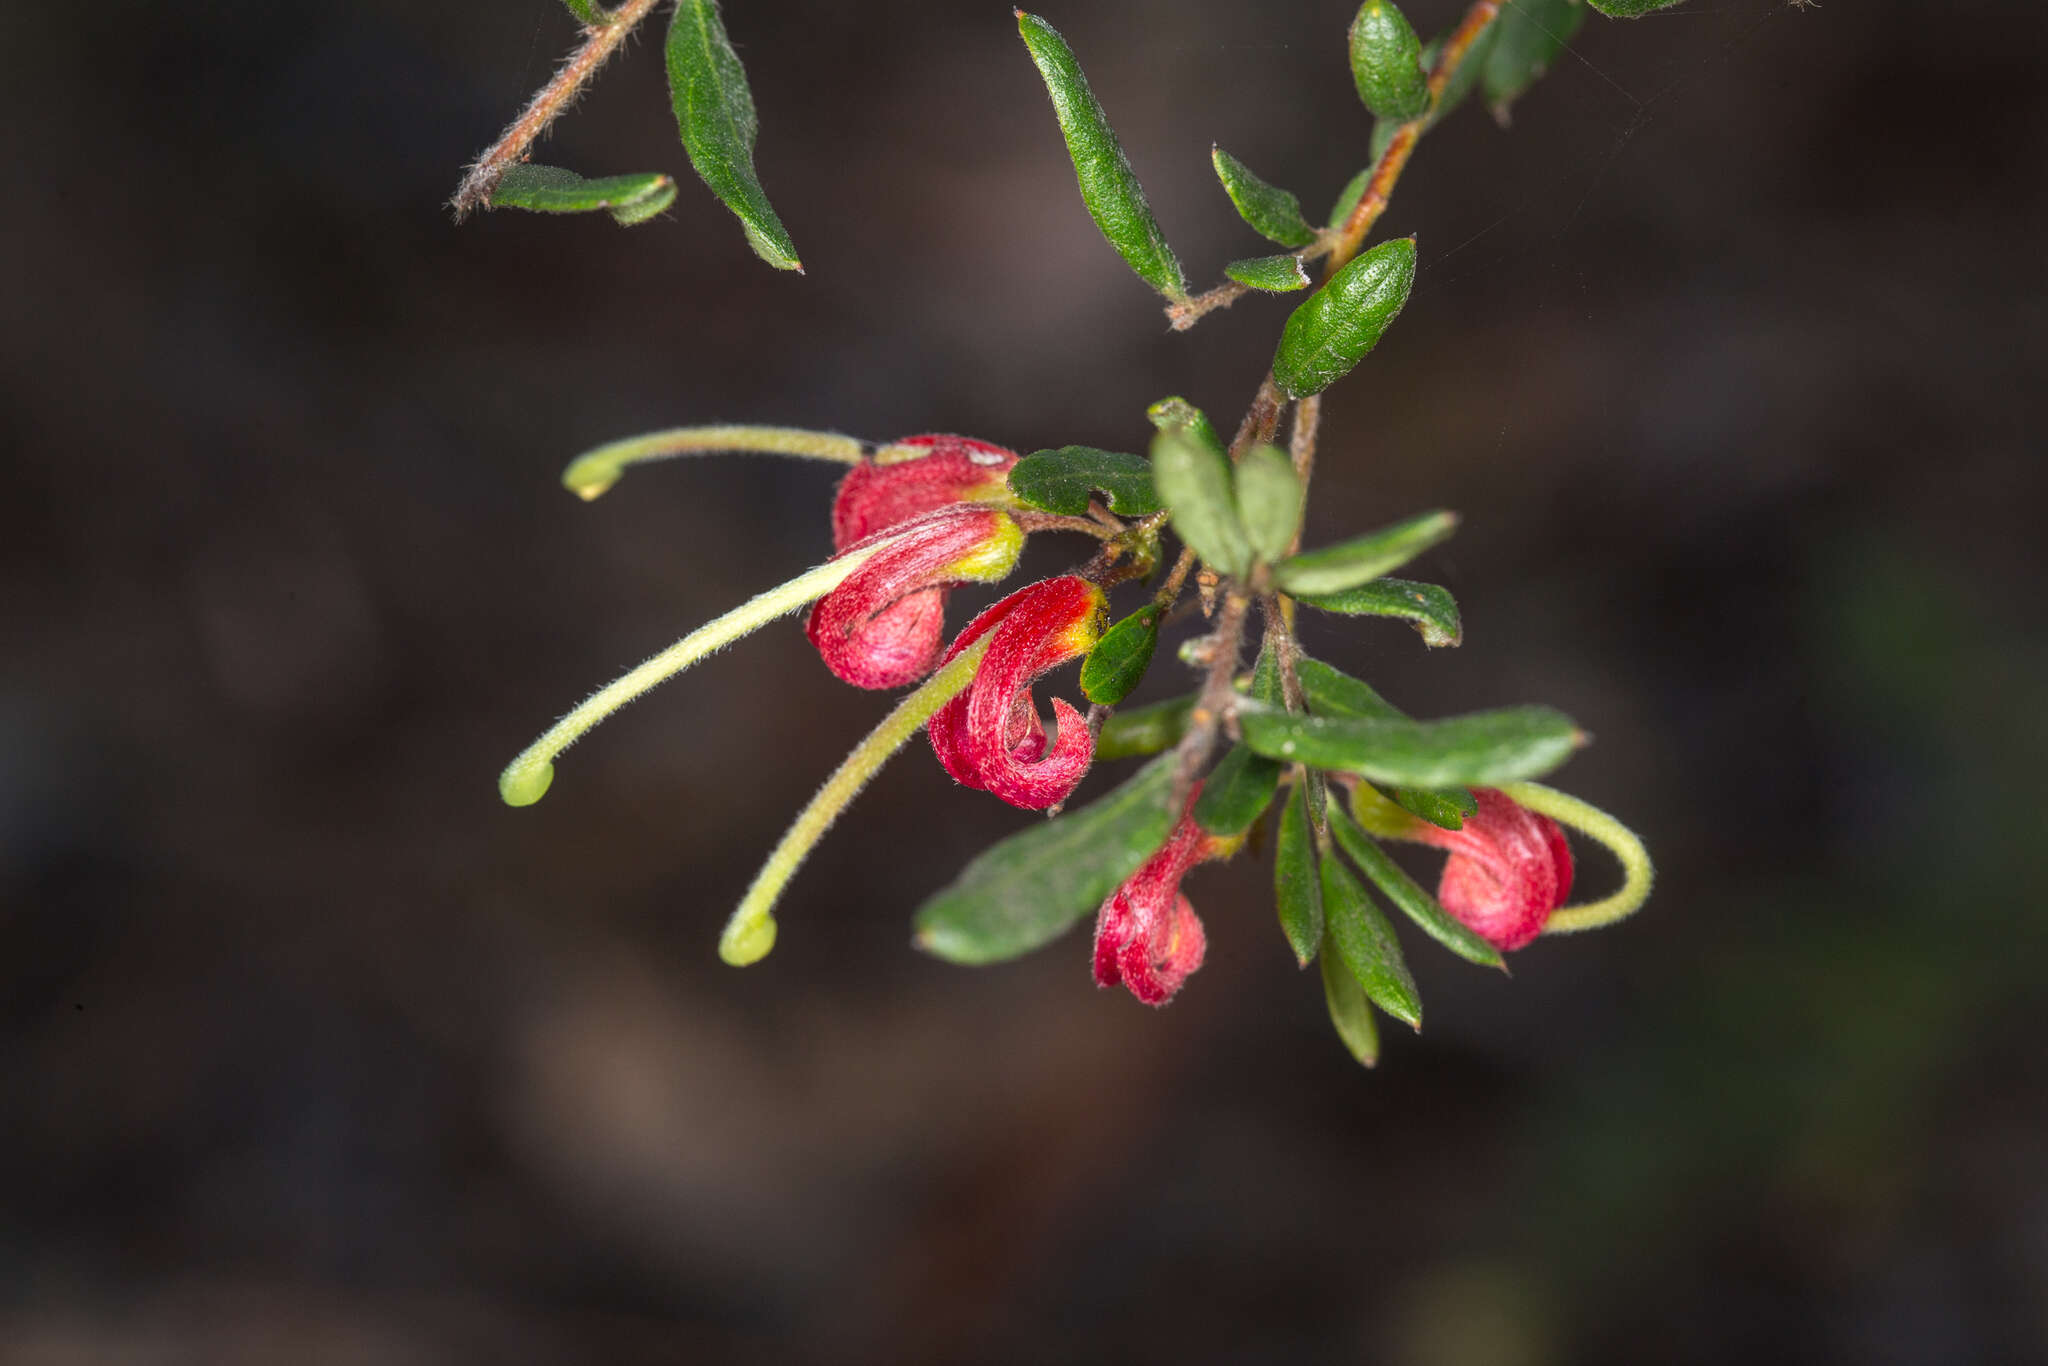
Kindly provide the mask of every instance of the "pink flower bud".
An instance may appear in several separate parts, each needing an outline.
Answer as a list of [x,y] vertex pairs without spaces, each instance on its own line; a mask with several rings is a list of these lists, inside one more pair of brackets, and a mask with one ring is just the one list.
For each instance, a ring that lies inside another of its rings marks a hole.
[[833,505],[834,550],[843,550],[863,539],[934,509],[962,502],[1001,502],[1007,498],[1007,473],[1019,457],[1005,448],[955,435],[929,434],[905,438],[884,449],[882,459],[869,457],[854,467],[839,484]]
[[1124,984],[1139,1001],[1154,1006],[1164,1005],[1203,962],[1207,945],[1203,925],[1178,885],[1190,868],[1223,852],[1225,843],[1200,828],[1191,815],[1201,785],[1197,782],[1178,826],[1163,846],[1104,902],[1098,913],[1093,972],[1100,988]]
[[964,582],[997,582],[1013,568],[1025,537],[1019,525],[1004,512],[983,506],[957,504],[930,512],[845,548],[841,553],[882,541],[882,547],[837,588],[813,605],[806,632],[835,676],[860,688],[892,688],[914,682],[938,666],[946,591]]
[[934,714],[927,727],[935,753],[955,780],[1025,809],[1043,809],[1064,800],[1078,784],[1092,760],[1095,740],[1080,712],[1060,698],[1052,701],[1057,734],[1048,747],[1030,684],[1049,669],[1088,652],[1099,637],[1108,602],[1099,587],[1070,574],[1033,584],[999,601],[971,622],[947,649],[947,660],[992,631],[989,646],[970,686]]
[[1569,896],[1575,863],[1559,823],[1530,811],[1497,789],[1474,789],[1478,812],[1465,820],[1462,830],[1449,831],[1421,821],[1408,837],[1450,850],[1438,890],[1438,899],[1452,916],[1502,951],[1516,950],[1530,943]]

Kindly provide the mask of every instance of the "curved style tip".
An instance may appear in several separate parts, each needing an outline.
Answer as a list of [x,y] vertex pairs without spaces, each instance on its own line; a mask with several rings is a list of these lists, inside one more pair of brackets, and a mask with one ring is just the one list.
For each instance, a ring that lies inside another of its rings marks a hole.
[[550,787],[554,776],[554,765],[545,761],[535,764],[516,760],[503,771],[499,780],[499,794],[506,805],[514,807],[529,806],[538,802]]
[[772,950],[776,942],[778,926],[771,914],[745,920],[736,917],[723,931],[719,945],[719,957],[733,967],[747,967],[766,957]]
[[623,471],[617,462],[608,458],[585,456],[573,461],[562,474],[562,483],[565,488],[585,501],[592,501],[608,491],[620,478]]

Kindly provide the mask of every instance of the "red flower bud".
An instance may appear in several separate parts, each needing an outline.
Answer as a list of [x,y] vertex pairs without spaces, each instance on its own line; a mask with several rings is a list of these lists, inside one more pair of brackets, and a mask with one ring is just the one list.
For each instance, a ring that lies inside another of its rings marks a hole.
[[946,591],[964,582],[997,582],[1013,568],[1025,537],[1019,525],[1005,513],[984,506],[962,505],[939,508],[846,548],[842,552],[881,543],[881,548],[846,580],[812,607],[806,632],[833,673],[846,682],[865,688],[893,688],[918,680],[938,665]]
[[834,550],[843,550],[865,538],[937,508],[963,502],[1001,502],[1007,498],[1007,473],[1019,457],[1005,448],[956,435],[932,434],[908,437],[884,448],[879,458],[869,457],[853,468],[840,483],[833,503]]
[[1043,809],[1066,799],[1093,760],[1094,738],[1080,712],[1060,698],[1051,702],[1058,734],[1048,748],[1030,685],[1041,673],[1086,653],[1099,637],[1107,600],[1097,585],[1071,575],[1041,581],[1004,598],[981,614],[960,633],[944,656],[949,660],[986,634],[994,633],[971,685],[934,714],[927,727],[935,753],[954,779],[1026,809]]
[[1163,846],[1104,902],[1098,913],[1093,972],[1100,988],[1124,984],[1141,1003],[1163,1006],[1203,962],[1206,949],[1205,931],[1189,900],[1178,888],[1190,868],[1223,852],[1226,842],[1204,831],[1191,816],[1201,785],[1196,783],[1179,824]]
[[1532,941],[1570,894],[1575,864],[1562,829],[1554,819],[1534,813],[1496,789],[1474,789],[1478,812],[1465,820],[1462,830],[1451,831],[1420,821],[1409,837],[1450,851],[1438,888],[1438,899],[1450,914],[1503,952],[1518,949]]

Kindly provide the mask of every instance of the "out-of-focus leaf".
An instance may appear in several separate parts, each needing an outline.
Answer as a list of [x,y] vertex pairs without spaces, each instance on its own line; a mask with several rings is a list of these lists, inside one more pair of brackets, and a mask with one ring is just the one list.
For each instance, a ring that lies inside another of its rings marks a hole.
[[1120,787],[1087,806],[1034,825],[982,852],[952,883],[925,902],[914,915],[917,946],[947,961],[968,964],[992,963],[1017,956],[1047,943],[1094,910],[1162,844],[1172,823],[1167,804],[1175,759],[1169,755],[1156,759]]
[[562,0],[565,6],[576,20],[587,27],[600,28],[608,26],[616,20],[616,13],[603,7],[591,0]]
[[1273,362],[1273,379],[1286,396],[1298,398],[1320,393],[1345,374],[1373,348],[1405,304],[1415,275],[1415,243],[1411,237],[1382,242],[1347,264],[1295,310],[1287,322]]
[[666,62],[673,106],[682,141],[699,176],[740,221],[748,243],[763,260],[780,269],[802,270],[795,247],[760,184],[752,159],[759,126],[744,69],[725,32],[715,0],[677,0],[666,44]]
[[1302,523],[1304,489],[1287,455],[1271,445],[1261,443],[1247,450],[1235,467],[1235,488],[1240,520],[1255,553],[1262,562],[1275,563],[1285,555]]
[[1255,231],[1282,246],[1299,249],[1315,240],[1315,233],[1303,217],[1298,198],[1292,193],[1269,184],[1220,147],[1212,145],[1212,162],[1220,182],[1244,221]]
[[1433,584],[1390,578],[1376,578],[1352,588],[1329,594],[1297,595],[1303,604],[1333,613],[1395,617],[1413,622],[1427,647],[1458,646],[1462,641],[1462,626],[1455,600],[1447,589]]
[[1308,815],[1306,791],[1298,785],[1281,808],[1275,847],[1274,883],[1276,906],[1280,925],[1300,965],[1305,967],[1316,953],[1324,932],[1324,918],[1317,858]]
[[1460,518],[1453,512],[1438,509],[1331,546],[1293,556],[1275,566],[1274,581],[1283,591],[1306,598],[1329,597],[1354,589],[1393,570],[1453,534]]
[[1134,171],[1074,55],[1062,37],[1043,18],[1017,11],[1018,26],[1051,98],[1076,173],[1082,200],[1105,238],[1141,278],[1172,300],[1186,299],[1186,281],[1179,262],[1165,240]]
[[1156,754],[1177,744],[1185,732],[1188,717],[1197,698],[1192,694],[1118,712],[1105,721],[1098,736],[1094,754],[1097,762]]
[[1171,396],[1153,403],[1147,410],[1148,418],[1158,430],[1183,429],[1218,455],[1227,455],[1227,449],[1221,437],[1204,413],[1181,397]]
[[1428,111],[1430,102],[1425,71],[1419,63],[1421,42],[1405,17],[1389,0],[1364,0],[1349,30],[1350,63],[1357,91],[1363,103],[1378,118],[1397,121],[1412,120]]
[[[1458,108],[1477,85],[1500,27],[1497,21],[1488,25],[1467,49],[1464,56],[1431,110],[1429,120],[1432,127]],[[1432,71],[1441,52],[1444,38],[1441,34],[1424,47],[1420,62],[1425,71]]]
[[676,196],[675,182],[662,173],[631,174],[589,179],[567,169],[517,162],[504,170],[490,196],[492,208],[515,208],[547,213],[575,213],[607,210],[619,224],[630,226],[655,216],[667,208]]
[[1161,503],[1153,485],[1151,465],[1142,456],[1081,446],[1070,446],[1031,453],[1016,462],[1007,479],[1012,493],[1026,503],[1061,515],[1085,515],[1092,493],[1101,492],[1110,510],[1126,516],[1142,516],[1159,510]]
[[1326,933],[1322,949],[1320,969],[1329,1017],[1338,1036],[1355,1060],[1368,1068],[1375,1067],[1379,1057],[1379,1036],[1370,1001],[1339,951]]
[[1080,673],[1080,685],[1084,695],[1095,704],[1111,707],[1121,702],[1143,678],[1156,647],[1161,609],[1157,604],[1148,604],[1114,625],[1103,634],[1084,661]]
[[1394,932],[1365,889],[1333,853],[1323,858],[1320,876],[1328,935],[1368,998],[1385,1012],[1419,1030],[1422,1015],[1419,994]]
[[1437,899],[1414,882],[1352,819],[1339,805],[1329,812],[1331,831],[1342,848],[1387,898],[1423,931],[1461,957],[1481,966],[1505,968],[1504,960],[1497,949],[1453,917],[1441,905]]
[[1546,773],[1563,763],[1584,739],[1568,716],[1547,707],[1508,707],[1430,722],[1293,715],[1273,709],[1241,708],[1239,721],[1245,745],[1274,759],[1355,773],[1372,781],[1414,787],[1493,786]]
[[1468,790],[1462,788],[1428,789],[1405,787],[1391,787],[1387,792],[1397,804],[1410,813],[1443,829],[1462,830],[1464,820],[1477,812],[1476,800]]
[[1225,266],[1224,273],[1230,279],[1249,288],[1270,292],[1289,292],[1308,287],[1311,281],[1301,259],[1291,253],[1232,261]]
[[1682,3],[1682,0],[1589,0],[1593,7],[1608,17],[1621,18],[1635,18]]
[[1497,32],[1480,74],[1484,98],[1496,118],[1505,124],[1511,104],[1545,73],[1582,23],[1587,12],[1582,0],[1515,0],[1505,5],[1492,26]]
[[1231,468],[1228,457],[1182,427],[1160,430],[1151,448],[1154,485],[1170,513],[1174,529],[1205,563],[1224,575],[1241,576],[1251,567],[1251,549],[1235,505]]
[[[1323,662],[1304,656],[1297,660],[1297,675],[1312,713],[1327,717],[1408,720],[1407,714],[1386,701],[1370,685]],[[1389,787],[1393,799],[1409,812],[1446,829],[1461,829],[1463,817],[1476,811],[1476,801],[1462,788],[1429,789],[1412,787]],[[1383,803],[1369,785],[1360,787],[1360,793]],[[1405,821],[1395,813],[1391,813],[1394,820]]]

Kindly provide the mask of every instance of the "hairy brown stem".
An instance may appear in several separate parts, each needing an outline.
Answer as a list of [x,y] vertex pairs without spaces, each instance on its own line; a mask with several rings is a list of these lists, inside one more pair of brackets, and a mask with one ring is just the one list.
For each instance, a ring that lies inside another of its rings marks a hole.
[[1240,590],[1235,588],[1225,596],[1211,638],[1206,681],[1189,716],[1188,728],[1178,747],[1171,810],[1180,811],[1195,780],[1213,754],[1218,733],[1234,710],[1235,693],[1234,682],[1241,651],[1241,635],[1250,599]]
[[478,207],[486,206],[505,167],[523,159],[534,141],[575,101],[581,91],[625,38],[655,6],[658,0],[624,0],[604,25],[585,29],[585,40],[505,131],[468,169],[449,204],[458,222]]

